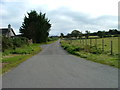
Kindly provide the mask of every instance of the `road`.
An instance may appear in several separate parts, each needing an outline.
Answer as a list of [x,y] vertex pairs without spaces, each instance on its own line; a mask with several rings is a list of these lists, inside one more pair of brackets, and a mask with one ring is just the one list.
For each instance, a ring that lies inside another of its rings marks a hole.
[[3,74],[2,80],[2,84],[3,88],[118,88],[118,69],[105,65],[104,65],[86,60],[69,54],[60,47],[60,45],[59,40],[56,42],[51,44],[45,45],[42,46],[43,50],[38,54],[34,56],[28,60],[24,62],[17,67],[12,70],[4,75]]

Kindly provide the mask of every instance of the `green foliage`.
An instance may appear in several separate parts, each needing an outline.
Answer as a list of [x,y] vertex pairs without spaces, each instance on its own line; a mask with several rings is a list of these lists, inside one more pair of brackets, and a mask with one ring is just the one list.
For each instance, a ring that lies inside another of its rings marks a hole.
[[95,46],[85,45],[86,46],[81,46],[80,42],[77,40],[75,40],[71,41],[71,44],[69,40],[62,40],[61,42],[61,46],[67,51],[72,54],[79,56],[88,60],[89,60],[103,64],[105,64],[116,67],[119,67],[118,62],[118,56],[114,55],[109,55],[105,53],[103,53],[102,49]]
[[6,50],[4,49],[9,49],[11,47],[12,49],[13,45],[13,40],[10,38],[6,37],[2,37],[2,51]]
[[75,38],[80,37],[81,37],[82,32],[81,34],[81,32],[77,30],[73,30],[71,33],[72,38],[73,37],[77,37]]
[[17,47],[21,47],[21,46],[29,44],[28,43],[28,39],[23,37],[15,37],[17,38],[13,38],[13,45]]
[[48,37],[51,25],[49,22],[51,21],[47,19],[45,15],[47,14],[44,13],[43,15],[40,11],[39,15],[35,10],[33,10],[29,13],[26,14],[28,14],[28,18],[27,16],[24,17],[24,21],[21,27],[20,28],[20,32],[22,35],[23,36],[33,40],[34,43],[37,43],[46,42]]
[[[5,50],[3,53],[3,57],[4,55],[15,54],[29,54],[36,53],[34,51],[40,50],[40,47],[39,46],[41,45],[37,44],[33,44],[29,45],[25,45],[21,47],[15,49],[11,49]],[[37,48],[36,49],[36,47],[37,47]]]
[[64,34],[62,32],[60,35],[61,38],[64,38]]
[[69,44],[64,44],[66,43],[63,44],[62,42],[62,47],[70,53],[73,54],[76,52],[74,51],[79,51],[80,49],[81,48],[77,46],[73,46]]
[[20,56],[15,56],[8,58],[4,58],[2,61],[2,63],[10,63],[14,62],[18,60],[20,60],[26,55],[21,56],[23,55],[18,55]]
[[60,39],[57,37],[48,37],[48,40],[46,41],[54,41]]
[[24,45],[28,45],[28,41],[27,38],[23,37],[13,37],[15,38],[2,37],[2,50],[3,52],[8,49],[14,49],[15,51],[16,47],[22,47]]
[[102,54],[102,49],[100,47],[98,50],[96,46],[92,46],[90,52],[90,53],[95,54]]
[[90,31],[86,30],[85,38],[86,37],[88,39],[90,35]]

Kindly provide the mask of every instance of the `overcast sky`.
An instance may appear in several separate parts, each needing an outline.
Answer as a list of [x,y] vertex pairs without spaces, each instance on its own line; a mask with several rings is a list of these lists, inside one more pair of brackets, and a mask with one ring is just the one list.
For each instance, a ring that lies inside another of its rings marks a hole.
[[46,14],[52,25],[50,33],[50,35],[60,35],[60,33],[62,33],[66,34],[71,32],[71,31],[76,29],[82,31],[83,33],[87,30],[94,32],[100,30],[104,30],[108,31],[110,29],[118,28],[118,1],[120,0],[0,0],[0,28],[7,27],[9,23],[17,34],[19,33],[19,29],[23,21],[24,16],[28,14],[25,13],[32,11],[30,10],[36,10],[39,14],[40,10],[42,13],[46,13]]

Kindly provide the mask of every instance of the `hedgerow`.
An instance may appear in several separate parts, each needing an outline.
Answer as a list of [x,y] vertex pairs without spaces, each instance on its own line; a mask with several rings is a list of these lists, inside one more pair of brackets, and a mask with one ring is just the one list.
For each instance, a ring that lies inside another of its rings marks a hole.
[[2,40],[2,49],[3,53],[6,49],[16,49],[16,47],[22,47],[24,45],[28,45],[28,39],[24,37],[15,37],[13,38],[5,37],[3,35]]

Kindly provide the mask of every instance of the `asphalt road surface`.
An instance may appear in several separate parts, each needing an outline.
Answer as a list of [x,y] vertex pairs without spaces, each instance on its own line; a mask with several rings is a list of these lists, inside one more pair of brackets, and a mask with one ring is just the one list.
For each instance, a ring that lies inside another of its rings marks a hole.
[[118,88],[118,69],[105,65],[104,65],[86,60],[69,54],[60,47],[60,46],[59,39],[57,42],[47,45],[42,45],[43,51],[24,62],[17,67],[5,74],[2,78],[2,84],[3,88]]

